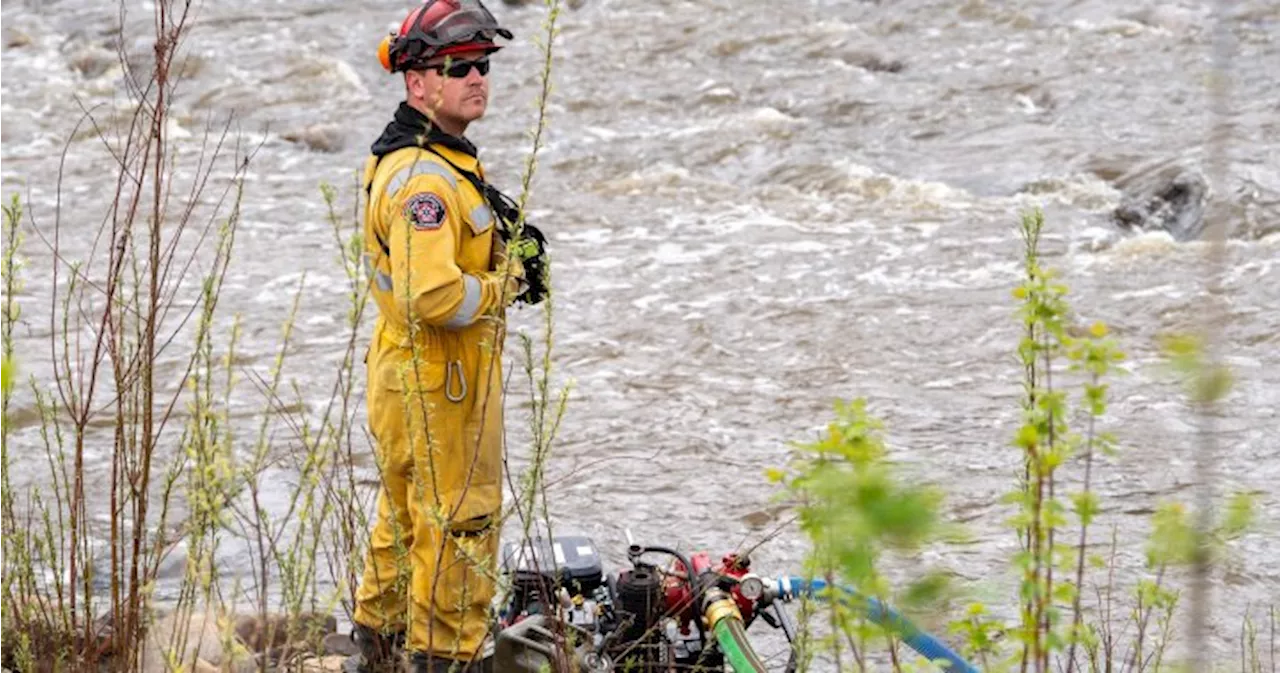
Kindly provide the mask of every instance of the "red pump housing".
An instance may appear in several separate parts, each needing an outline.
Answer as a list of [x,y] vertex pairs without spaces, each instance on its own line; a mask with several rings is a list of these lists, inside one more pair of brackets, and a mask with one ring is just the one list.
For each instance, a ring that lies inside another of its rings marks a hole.
[[[693,567],[691,574],[680,560],[676,560],[667,575],[664,584],[666,614],[670,615],[678,620],[682,634],[689,635],[693,619],[701,619],[700,606],[696,605],[690,589],[689,577],[698,578],[710,570],[714,574],[740,578],[747,574],[750,562],[747,557],[731,553],[723,556],[719,565],[713,567],[709,553],[699,551],[688,558]],[[730,592],[745,622],[750,622],[754,613],[754,601],[742,595],[737,584],[733,584]]]

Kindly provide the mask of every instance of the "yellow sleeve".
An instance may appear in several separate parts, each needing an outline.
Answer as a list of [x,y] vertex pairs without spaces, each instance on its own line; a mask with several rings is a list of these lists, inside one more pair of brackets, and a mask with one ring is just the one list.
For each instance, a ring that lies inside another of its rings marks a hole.
[[456,255],[464,223],[452,186],[443,178],[435,174],[415,175],[392,198],[389,204],[389,243],[394,297],[406,307],[405,315],[429,325],[454,329],[465,327],[498,305],[502,296],[502,278],[489,271],[465,273],[457,266]]

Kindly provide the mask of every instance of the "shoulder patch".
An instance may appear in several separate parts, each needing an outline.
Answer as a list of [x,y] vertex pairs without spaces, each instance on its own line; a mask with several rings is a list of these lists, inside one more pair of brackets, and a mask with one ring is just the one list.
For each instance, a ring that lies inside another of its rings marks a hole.
[[416,193],[404,202],[404,216],[412,225],[415,230],[423,231],[439,229],[446,217],[446,208],[440,197],[433,193],[427,192]]

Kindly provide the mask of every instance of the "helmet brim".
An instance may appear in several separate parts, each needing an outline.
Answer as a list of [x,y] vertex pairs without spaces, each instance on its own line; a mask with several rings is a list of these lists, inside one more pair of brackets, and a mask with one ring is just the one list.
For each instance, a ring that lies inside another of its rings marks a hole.
[[484,51],[487,55],[496,52],[504,47],[491,42],[471,42],[446,46],[436,51],[432,57],[444,56],[472,51]]

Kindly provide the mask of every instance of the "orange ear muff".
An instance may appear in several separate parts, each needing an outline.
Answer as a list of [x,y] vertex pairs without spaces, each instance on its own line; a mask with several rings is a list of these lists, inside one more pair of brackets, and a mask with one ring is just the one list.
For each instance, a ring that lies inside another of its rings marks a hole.
[[378,47],[377,53],[379,62],[386,71],[391,72],[392,68],[389,51],[390,49],[391,35],[388,35],[383,38]]

